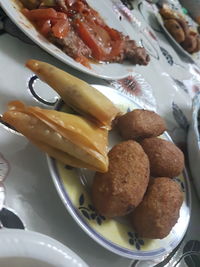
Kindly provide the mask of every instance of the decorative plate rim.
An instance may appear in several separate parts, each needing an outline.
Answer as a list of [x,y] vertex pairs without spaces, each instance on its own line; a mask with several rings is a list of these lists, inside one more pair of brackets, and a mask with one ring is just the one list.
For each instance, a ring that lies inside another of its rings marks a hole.
[[[52,179],[59,195],[63,203],[70,214],[80,227],[94,240],[102,246],[112,252],[118,255],[128,258],[138,260],[151,260],[165,255],[173,250],[182,240],[187,230],[189,224],[191,213],[191,200],[192,202],[191,193],[191,189],[190,185],[189,178],[186,167],[182,173],[186,184],[186,203],[188,207],[188,215],[187,226],[182,233],[181,238],[173,240],[173,242],[169,244],[168,248],[161,247],[161,248],[149,251],[143,251],[141,252],[133,251],[127,248],[124,248],[110,241],[104,237],[90,226],[80,215],[76,208],[71,201],[65,189],[60,175],[58,169],[56,165],[56,160],[47,155],[46,156],[48,165]],[[107,88],[108,88],[118,94],[135,104],[138,108],[142,108],[141,106],[134,102],[134,100],[130,97],[114,89],[112,89],[107,86],[101,86]],[[58,110],[63,101],[60,99],[54,108]],[[171,138],[166,131],[165,134],[169,140],[173,142]]]

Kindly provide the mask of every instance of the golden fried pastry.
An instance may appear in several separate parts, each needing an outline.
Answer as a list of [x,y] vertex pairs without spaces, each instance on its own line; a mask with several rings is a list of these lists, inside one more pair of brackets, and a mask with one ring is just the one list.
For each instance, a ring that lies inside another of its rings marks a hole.
[[146,191],[149,180],[149,161],[147,156],[144,152],[140,144],[134,141],[130,140],[116,145],[112,148],[108,154],[109,160],[109,167],[108,172],[104,174],[97,172],[94,178],[92,189],[92,196],[94,205],[97,211],[104,216],[112,218],[112,217],[121,216],[131,212],[141,202],[144,195]]
[[152,176],[157,177],[164,177],[162,176],[171,177],[178,176],[182,171],[184,167],[184,156],[181,150],[174,144],[172,142],[161,139],[161,138],[154,137],[152,138],[147,138],[142,141],[141,144],[145,152],[148,156],[150,163],[150,172]]
[[173,19],[166,19],[165,21],[164,19],[164,24],[166,28],[173,37],[178,43],[182,43],[185,39],[185,34],[183,29],[177,20]]
[[176,182],[169,178],[162,177],[160,178],[155,178],[149,186],[143,200],[139,206],[135,209],[131,215],[131,219],[134,229],[140,237],[154,239],[161,239],[167,236],[170,232],[172,228],[176,223],[179,217],[179,213],[181,206],[183,202],[183,194],[180,190],[180,186]]
[[119,131],[121,136],[126,140],[130,139],[134,139],[136,140],[148,137],[153,137],[157,136],[161,134],[166,130],[166,126],[164,121],[159,115],[154,112],[149,110],[140,109],[136,109],[118,118],[117,125],[117,127]]
[[96,89],[87,83],[52,65],[47,63],[36,60],[27,60],[26,66],[30,69],[39,77],[56,91],[61,97],[65,103],[81,114],[94,121],[98,123],[98,125],[103,126],[110,129],[112,121],[116,116],[120,114],[119,110],[109,99]]
[[2,120],[11,125],[30,140],[34,144],[40,148],[40,149],[56,159],[68,165],[75,167],[87,168],[104,172],[106,172],[108,168],[107,147],[108,130],[97,127],[97,126],[83,117],[54,110],[43,109],[36,107],[25,106],[21,101],[14,101],[9,104],[9,110],[3,114]]

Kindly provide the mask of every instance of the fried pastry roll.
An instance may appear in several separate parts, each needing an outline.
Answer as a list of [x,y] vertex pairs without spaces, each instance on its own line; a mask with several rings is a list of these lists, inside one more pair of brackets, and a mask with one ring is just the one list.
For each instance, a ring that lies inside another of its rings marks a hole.
[[28,138],[31,142],[38,146],[42,150],[51,156],[68,165],[75,167],[89,168],[90,169],[102,172],[106,172],[108,167],[107,148],[108,131],[105,129],[97,127],[96,125],[86,119],[79,116],[54,110],[45,110],[38,107],[31,107],[25,106],[21,101],[14,101],[9,104],[9,110],[4,113],[2,119],[7,123],[13,126],[18,131]]
[[40,78],[50,86],[58,93],[65,103],[81,114],[92,120],[98,122],[99,126],[104,126],[109,129],[113,120],[120,112],[116,106],[106,97],[100,92],[96,89],[87,83],[52,65],[36,60],[30,60],[26,62],[26,66],[30,69]]

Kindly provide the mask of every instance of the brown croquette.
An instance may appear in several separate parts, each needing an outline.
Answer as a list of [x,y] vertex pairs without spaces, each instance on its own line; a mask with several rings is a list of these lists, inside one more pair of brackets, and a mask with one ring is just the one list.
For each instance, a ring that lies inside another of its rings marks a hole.
[[148,137],[153,137],[158,136],[163,133],[166,129],[166,126],[164,121],[158,114],[154,112],[149,110],[140,109],[136,109],[118,118],[117,123],[117,127],[122,138],[126,140],[131,139],[137,140],[142,139]]
[[135,231],[137,232],[140,237],[154,239],[161,239],[167,236],[170,232],[172,228],[176,223],[179,217],[179,211],[181,207],[183,200],[183,194],[180,190],[180,186],[174,181],[170,178],[162,177],[160,178],[155,178],[154,181],[150,184],[142,202],[140,204],[133,212],[131,215],[131,221]]
[[122,216],[131,212],[141,202],[148,185],[149,179],[149,161],[147,156],[144,152],[140,144],[134,141],[130,140],[118,144],[113,147],[108,154],[109,160],[109,168],[107,173],[101,173],[97,172],[94,178],[92,189],[92,196],[94,205],[96,209],[100,214],[112,218],[110,217]]
[[152,138],[147,138],[142,141],[140,143],[143,148],[149,159],[150,165],[150,172],[152,176],[159,177],[172,177],[177,176],[183,171],[184,165],[184,156],[181,150],[174,144],[172,142],[161,139],[161,138],[154,137]]

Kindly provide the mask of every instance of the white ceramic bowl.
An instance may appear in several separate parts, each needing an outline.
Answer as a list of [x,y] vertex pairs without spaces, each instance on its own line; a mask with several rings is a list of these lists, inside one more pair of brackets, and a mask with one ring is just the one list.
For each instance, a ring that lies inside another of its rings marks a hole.
[[63,245],[59,242],[45,235],[34,232],[22,230],[8,229],[2,229],[0,232],[0,266],[5,267],[9,267],[13,266],[18,267],[78,267],[88,267],[88,265],[78,256],[72,251],[68,248]]
[[193,101],[192,112],[192,119],[189,130],[188,134],[188,138],[187,142],[188,148],[189,162],[190,168],[195,186],[196,190],[200,199],[200,137],[198,127],[198,114],[200,114],[200,94],[197,94],[194,99]]

